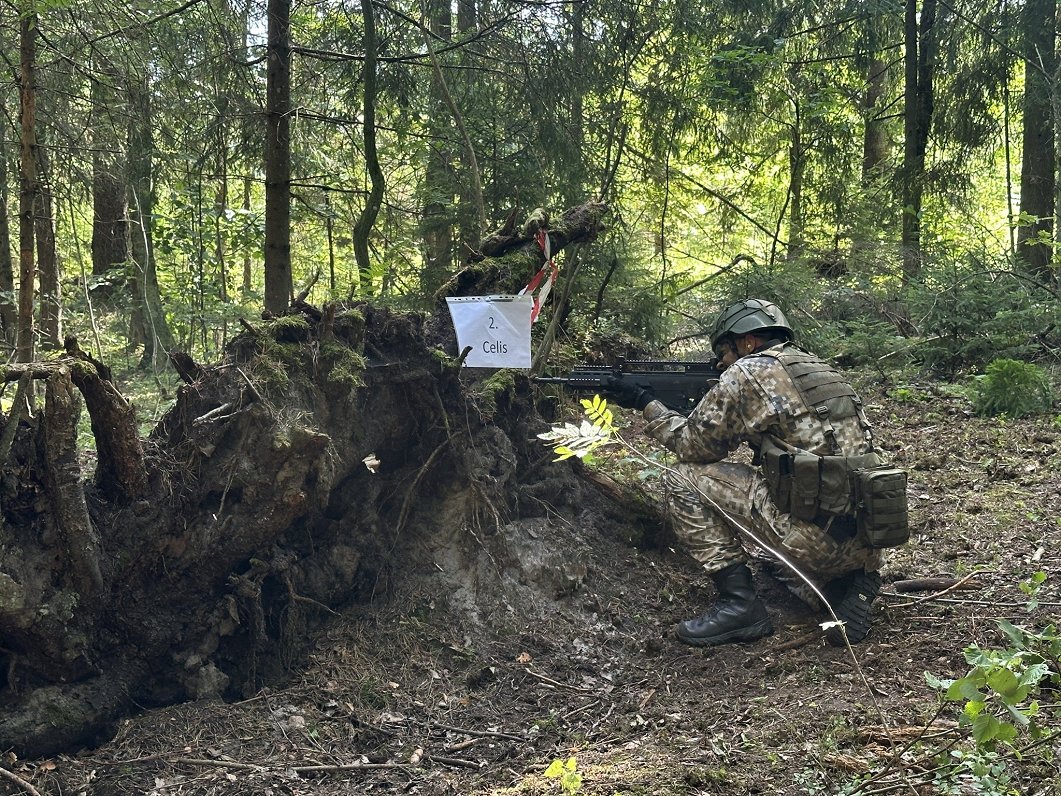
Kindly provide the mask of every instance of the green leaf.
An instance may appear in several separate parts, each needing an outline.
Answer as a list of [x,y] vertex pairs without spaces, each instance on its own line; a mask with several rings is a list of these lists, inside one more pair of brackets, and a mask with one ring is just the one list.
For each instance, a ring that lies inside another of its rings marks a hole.
[[1017,730],[1015,726],[1005,722],[998,722],[998,724],[995,735],[995,739],[1007,743],[1012,742],[1017,736]]
[[1008,704],[1004,707],[1017,724],[1026,727],[1030,724],[1030,718],[1025,713],[1014,706]]
[[544,772],[544,776],[550,778],[554,778],[562,776],[564,772],[564,763],[558,759],[554,759]]
[[980,713],[973,722],[972,727],[972,734],[977,743],[981,745],[986,745],[993,741],[998,735],[1001,724],[994,716],[989,713]]
[[558,445],[553,451],[559,455],[552,461],[557,462],[562,461],[577,455],[575,451],[566,446]]
[[1019,680],[1021,686],[1035,687],[1044,679],[1050,676],[1051,670],[1048,664],[1044,662],[1040,662],[1028,666],[1020,675]]
[[[1017,676],[1010,670],[1006,668],[1000,668],[992,672],[988,677],[988,684],[992,690],[999,694],[1008,701],[1019,701],[1019,699],[1014,699],[1021,689]],[[1027,692],[1025,689],[1025,697]]]
[[949,701],[959,701],[963,700],[983,702],[984,696],[970,679],[967,677],[954,681],[948,689],[945,698]]
[[1024,631],[1007,620],[1001,620],[999,624],[1000,629],[1006,634],[1012,644],[1019,649],[1026,648]]
[[963,709],[963,715],[968,719],[976,719],[982,712],[986,705],[986,702],[977,700],[969,700]]
[[955,681],[952,679],[940,679],[928,671],[924,672],[924,677],[929,686],[937,690],[944,691],[948,689]]

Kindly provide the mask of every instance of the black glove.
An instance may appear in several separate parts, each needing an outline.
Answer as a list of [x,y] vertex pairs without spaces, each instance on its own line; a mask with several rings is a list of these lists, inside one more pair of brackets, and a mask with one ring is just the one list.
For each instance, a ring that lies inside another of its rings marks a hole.
[[610,376],[605,392],[613,403],[625,408],[643,410],[654,398],[652,391],[639,385],[630,378],[625,378],[621,376]]

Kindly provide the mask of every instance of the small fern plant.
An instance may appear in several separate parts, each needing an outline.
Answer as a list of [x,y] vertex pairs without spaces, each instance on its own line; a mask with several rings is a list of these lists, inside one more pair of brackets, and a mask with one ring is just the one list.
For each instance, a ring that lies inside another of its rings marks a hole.
[[1049,376],[1043,369],[1033,364],[1011,359],[994,359],[987,367],[983,376],[978,377],[974,404],[978,414],[989,416],[1005,415],[1012,418],[1048,412],[1053,404],[1053,390]]
[[592,399],[582,399],[581,403],[585,410],[586,418],[578,425],[567,423],[561,426],[554,426],[550,431],[536,435],[550,445],[557,455],[556,462],[573,457],[582,459],[601,446],[618,442],[612,411],[608,407],[607,401],[595,394]]

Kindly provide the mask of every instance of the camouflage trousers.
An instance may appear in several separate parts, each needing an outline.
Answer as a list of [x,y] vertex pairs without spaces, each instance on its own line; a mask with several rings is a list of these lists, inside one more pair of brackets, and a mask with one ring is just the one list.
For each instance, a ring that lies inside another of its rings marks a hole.
[[[780,511],[769,496],[765,480],[758,468],[739,462],[723,461],[709,464],[678,463],[666,476],[667,502],[676,532],[691,554],[711,574],[735,563],[748,561],[748,549],[757,557],[776,559],[738,531],[711,503],[741,522],[764,543],[782,554],[819,585],[831,579],[863,567],[872,570],[880,569],[883,551],[869,547],[856,536],[839,542],[814,523],[797,519]],[[814,606],[816,599],[793,588],[797,595]],[[796,575],[794,586],[803,585]]]

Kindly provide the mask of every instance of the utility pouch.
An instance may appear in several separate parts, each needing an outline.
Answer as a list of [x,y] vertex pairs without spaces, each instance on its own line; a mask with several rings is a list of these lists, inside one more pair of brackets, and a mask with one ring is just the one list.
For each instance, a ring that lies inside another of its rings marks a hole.
[[819,501],[821,481],[820,472],[822,457],[804,452],[797,452],[792,455],[792,484],[790,498],[789,510],[792,516],[804,520],[812,520],[819,514]]
[[901,545],[907,542],[910,536],[908,520],[907,487],[907,473],[902,469],[886,467],[876,467],[856,470],[854,478],[857,531],[864,536],[873,548],[883,548]]
[[819,479],[819,516],[843,516],[852,513],[853,500],[851,477],[851,469],[848,463],[848,457],[836,456],[821,457],[821,465]]
[[769,437],[764,437],[759,453],[761,458],[761,463],[769,494],[775,505],[783,511],[788,511],[792,481],[792,462],[793,454],[776,445]]

